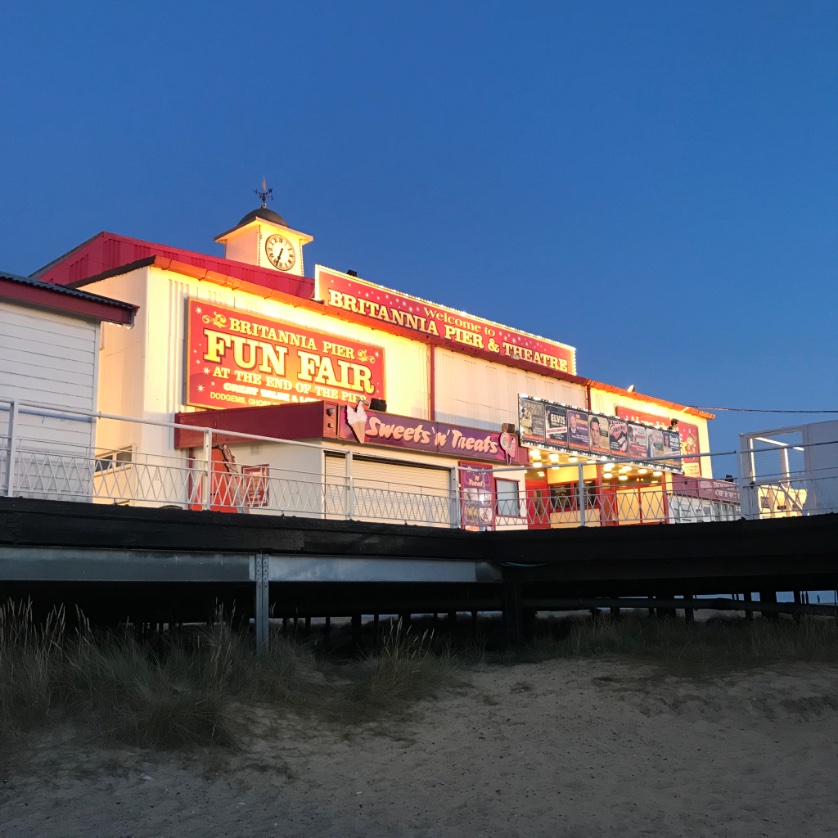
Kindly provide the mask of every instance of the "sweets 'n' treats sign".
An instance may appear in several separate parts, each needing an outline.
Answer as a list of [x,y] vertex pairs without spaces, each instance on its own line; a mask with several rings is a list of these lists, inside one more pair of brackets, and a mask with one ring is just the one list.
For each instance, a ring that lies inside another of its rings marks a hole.
[[270,405],[325,400],[356,404],[359,399],[385,398],[384,352],[382,348],[256,316],[201,300],[189,299],[188,305],[187,371],[186,378],[187,404],[215,408]]
[[382,413],[365,410],[364,405],[342,407],[343,419],[340,429],[341,438],[348,441],[356,440],[363,444],[381,446],[463,458],[507,463],[517,461],[519,454],[517,439],[512,440],[514,435]]
[[317,266],[316,277],[316,297],[329,307],[374,321],[377,328],[397,327],[421,334],[439,343],[461,350],[465,349],[492,360],[509,359],[523,361],[554,371],[575,374],[575,348],[447,308],[377,285]]

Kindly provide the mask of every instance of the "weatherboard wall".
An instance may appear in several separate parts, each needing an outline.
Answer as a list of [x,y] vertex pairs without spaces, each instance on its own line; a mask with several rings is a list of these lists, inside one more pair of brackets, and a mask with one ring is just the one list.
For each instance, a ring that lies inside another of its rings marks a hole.
[[[4,302],[0,303],[0,398],[89,412],[95,410],[99,323]],[[34,414],[26,410],[19,415],[17,429],[21,435],[33,437],[55,449],[89,448],[92,442],[93,424],[88,420]],[[8,411],[4,409],[0,427],[0,434],[5,434]]]
[[468,355],[437,347],[435,351],[435,420],[498,431],[503,423],[517,424],[518,395],[525,393],[545,399],[586,409],[586,389],[581,385],[497,363],[493,363]]

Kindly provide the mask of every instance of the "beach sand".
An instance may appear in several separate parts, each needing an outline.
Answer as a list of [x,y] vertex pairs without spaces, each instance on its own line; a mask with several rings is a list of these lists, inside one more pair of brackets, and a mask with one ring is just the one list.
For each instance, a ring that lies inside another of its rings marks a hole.
[[838,828],[838,668],[798,664],[693,680],[664,676],[640,665],[596,659],[464,669],[457,684],[416,706],[405,719],[351,731],[292,718],[271,722],[264,711],[251,711],[253,735],[240,751],[178,756],[82,743],[68,729],[39,736],[28,753],[1,768],[0,833],[6,838],[21,836],[540,836],[638,835],[683,836],[834,836]]

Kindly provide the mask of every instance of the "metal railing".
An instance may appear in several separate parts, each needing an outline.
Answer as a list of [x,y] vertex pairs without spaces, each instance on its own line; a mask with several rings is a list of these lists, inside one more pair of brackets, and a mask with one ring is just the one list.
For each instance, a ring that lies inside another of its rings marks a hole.
[[[323,453],[346,453],[342,447],[227,432],[166,422],[76,411],[0,399],[0,430],[6,424],[6,433],[0,436],[0,492],[3,496],[261,514],[274,514],[457,527],[477,530],[690,523],[741,518],[773,518],[838,512],[838,471],[808,474],[766,474],[747,482],[738,479],[726,495],[722,480],[691,484],[687,491],[667,477],[626,477],[615,471],[606,479],[602,466],[594,479],[579,466],[552,466],[558,470],[543,487],[499,496],[494,488],[476,498],[458,488],[456,470],[448,489],[362,479],[351,474],[338,477],[325,473]],[[292,468],[257,462],[271,458],[258,447],[268,444],[280,447],[302,465]],[[174,433],[179,427],[195,435],[196,447],[182,451],[174,450]],[[151,454],[138,441],[169,454]],[[508,469],[496,470],[498,478],[510,477]],[[519,486],[523,486],[523,468],[516,469]],[[255,464],[236,462],[250,455]],[[228,446],[236,449],[236,457],[230,456]]]

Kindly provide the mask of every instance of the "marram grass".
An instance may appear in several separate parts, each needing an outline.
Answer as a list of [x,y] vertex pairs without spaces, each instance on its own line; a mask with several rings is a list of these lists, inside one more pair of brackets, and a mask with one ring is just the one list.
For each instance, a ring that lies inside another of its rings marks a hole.
[[[370,722],[399,718],[419,699],[431,697],[455,681],[457,673],[474,663],[502,665],[570,658],[605,658],[623,662],[640,661],[681,676],[704,677],[758,665],[798,662],[838,665],[838,621],[830,618],[727,620],[693,624],[628,615],[621,619],[572,617],[538,620],[533,640],[519,648],[491,652],[460,623],[455,627],[464,634],[425,631],[393,622],[374,641],[369,652],[339,661],[315,653],[314,646],[272,631],[267,649],[257,653],[252,637],[235,632],[221,619],[188,632],[138,641],[132,634],[95,632],[78,613],[70,621],[62,608],[37,621],[30,604],[9,601],[0,606],[0,748],[22,742],[29,733],[64,720],[104,741],[168,750],[210,745],[232,746],[248,733],[249,708],[256,706],[275,715],[291,714],[348,729]],[[482,634],[498,633],[498,621],[486,621]]]

